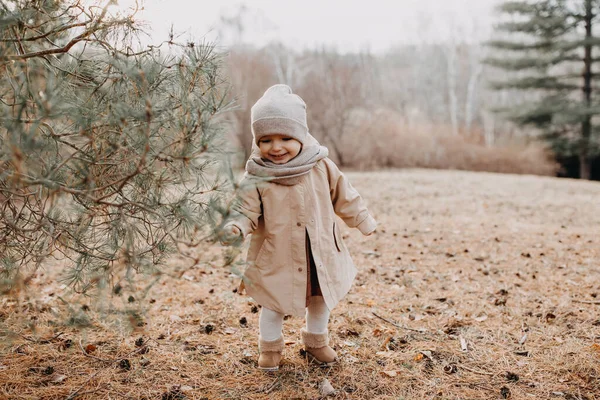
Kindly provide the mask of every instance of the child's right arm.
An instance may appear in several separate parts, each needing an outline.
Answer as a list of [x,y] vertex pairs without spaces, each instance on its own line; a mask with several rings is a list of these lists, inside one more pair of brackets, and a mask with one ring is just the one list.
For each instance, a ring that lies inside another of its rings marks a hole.
[[259,218],[262,214],[262,205],[260,193],[256,185],[250,183],[244,178],[240,183],[239,190],[231,208],[231,213],[229,217],[229,221],[223,226],[221,243],[226,245],[235,242],[237,239],[244,238],[251,233],[257,228]]

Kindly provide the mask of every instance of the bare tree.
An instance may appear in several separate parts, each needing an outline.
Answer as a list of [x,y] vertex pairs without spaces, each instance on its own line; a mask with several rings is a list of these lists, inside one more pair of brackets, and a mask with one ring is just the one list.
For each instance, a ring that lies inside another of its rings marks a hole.
[[447,86],[449,107],[448,108],[452,129],[452,135],[458,135],[459,131],[458,108],[457,85],[457,45],[453,40],[444,47],[444,52],[446,59]]
[[322,50],[313,54],[313,68],[307,73],[303,83],[298,91],[307,103],[308,116],[311,126],[309,127],[322,141],[328,145],[337,161],[341,166],[345,165],[345,159],[343,142],[344,136],[348,129],[351,118],[351,114],[354,109],[364,106],[364,93],[362,85],[362,78],[360,65],[353,58],[345,58],[333,52]]
[[251,107],[262,95],[270,85],[277,83],[277,78],[273,66],[270,62],[271,58],[265,50],[258,51],[242,44],[231,48],[227,57],[227,71],[232,88],[231,99],[234,103],[235,107],[231,114],[233,125],[233,133],[243,154],[243,161],[249,157],[252,145],[250,122]]

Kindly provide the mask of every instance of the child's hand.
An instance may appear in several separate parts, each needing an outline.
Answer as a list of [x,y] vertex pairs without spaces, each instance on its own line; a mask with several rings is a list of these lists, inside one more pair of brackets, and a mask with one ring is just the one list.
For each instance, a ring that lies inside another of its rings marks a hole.
[[242,235],[240,229],[233,225],[228,225],[223,228],[219,234],[219,240],[222,245],[231,245],[235,243],[240,240]]

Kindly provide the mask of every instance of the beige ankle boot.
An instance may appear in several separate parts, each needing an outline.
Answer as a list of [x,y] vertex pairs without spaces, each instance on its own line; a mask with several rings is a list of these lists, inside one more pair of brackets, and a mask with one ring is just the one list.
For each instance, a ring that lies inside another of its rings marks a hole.
[[259,337],[259,351],[260,353],[258,363],[258,368],[265,371],[275,371],[279,369],[279,365],[281,361],[282,357],[282,353],[284,348],[284,341],[282,337],[273,341],[266,341]]
[[328,332],[317,334],[308,332],[303,328],[301,332],[302,336],[302,342],[304,343],[307,356],[309,360],[318,364],[323,367],[328,367],[337,363],[337,354],[329,345]]

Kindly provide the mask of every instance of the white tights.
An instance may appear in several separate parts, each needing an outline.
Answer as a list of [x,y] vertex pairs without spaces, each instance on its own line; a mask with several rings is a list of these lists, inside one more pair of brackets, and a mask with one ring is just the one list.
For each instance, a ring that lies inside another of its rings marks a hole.
[[[327,326],[330,314],[330,311],[327,307],[322,296],[311,296],[309,305],[306,309],[306,330],[311,333],[321,334],[327,332]],[[267,341],[273,341],[279,339],[282,335],[282,328],[284,315],[278,312],[262,307],[259,319],[259,328],[261,339]]]

